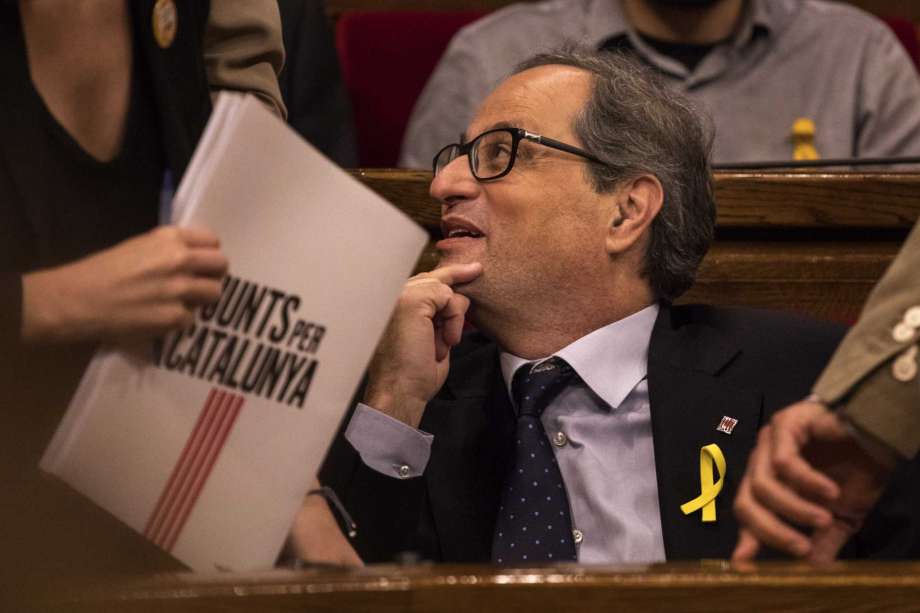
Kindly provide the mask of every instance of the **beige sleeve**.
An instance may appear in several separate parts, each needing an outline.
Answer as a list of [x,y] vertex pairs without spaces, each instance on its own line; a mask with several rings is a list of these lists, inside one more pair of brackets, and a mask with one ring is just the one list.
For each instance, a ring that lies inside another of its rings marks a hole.
[[281,95],[277,78],[284,63],[284,51],[279,10],[276,0],[211,0],[211,7],[204,42],[204,55],[210,88],[214,94],[220,90],[231,90],[252,93],[261,99],[272,110],[282,118],[286,118],[286,110]]
[[845,338],[816,384],[814,391],[826,404],[840,406],[845,416],[861,429],[885,443],[904,457],[912,457],[920,448],[920,386],[916,376],[896,378],[893,373],[893,361],[918,342],[918,330],[908,339],[896,340],[892,331],[904,320],[907,310],[920,304],[920,223],[914,228],[898,255],[870,295],[858,321]]

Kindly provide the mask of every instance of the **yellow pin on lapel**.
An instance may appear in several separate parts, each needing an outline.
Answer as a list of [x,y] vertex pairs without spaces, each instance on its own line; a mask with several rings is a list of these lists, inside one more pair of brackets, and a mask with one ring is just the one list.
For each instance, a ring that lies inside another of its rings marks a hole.
[[[702,522],[716,522],[716,508],[715,499],[722,490],[727,466],[724,456],[718,445],[713,443],[702,447],[700,451],[700,476],[701,492],[699,496],[680,506],[681,510],[686,516],[702,508]],[[713,463],[719,474],[718,480],[714,482],[713,477]]]
[[178,27],[178,16],[176,7],[173,0],[157,0],[152,11],[152,26],[155,40],[160,47],[164,49],[170,47],[175,38]]

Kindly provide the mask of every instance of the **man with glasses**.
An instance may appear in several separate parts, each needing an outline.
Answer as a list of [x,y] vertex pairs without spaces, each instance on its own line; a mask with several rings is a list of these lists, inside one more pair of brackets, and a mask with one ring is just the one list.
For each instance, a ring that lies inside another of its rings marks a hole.
[[[387,561],[406,550],[437,561],[524,564],[574,560],[585,563],[644,562],[686,558],[729,557],[737,532],[730,501],[764,415],[804,395],[839,338],[838,329],[781,315],[670,303],[689,287],[714,234],[715,209],[710,186],[707,132],[692,106],[628,58],[573,51],[536,56],[489,95],[467,130],[465,142],[447,145],[435,157],[431,193],[441,204],[440,266],[409,280],[370,367],[365,395],[333,449],[320,479],[336,490],[358,525],[355,547],[364,561]],[[294,529],[295,550],[310,558],[309,547],[297,547],[298,540],[311,535],[305,514]],[[708,485],[700,469],[701,453],[713,462]],[[479,330],[463,334],[465,317]],[[713,500],[699,500],[721,487]]]

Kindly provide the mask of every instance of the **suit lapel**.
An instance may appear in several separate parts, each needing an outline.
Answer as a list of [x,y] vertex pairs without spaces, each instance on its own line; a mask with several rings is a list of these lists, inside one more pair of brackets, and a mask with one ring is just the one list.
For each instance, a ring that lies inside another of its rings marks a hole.
[[493,530],[500,497],[501,486],[510,467],[514,430],[513,411],[500,373],[497,348],[490,343],[454,361],[445,388],[426,410],[421,427],[435,437],[425,478],[431,504],[432,518],[443,559],[461,562],[482,562],[490,559]]
[[[662,530],[667,559],[724,558],[730,556],[737,534],[737,526],[730,509],[738,483],[761,421],[762,393],[758,390],[726,386],[719,376],[735,360],[740,358],[741,350],[712,327],[681,320],[676,310],[663,306],[653,331],[649,352],[648,382]],[[700,494],[699,454],[702,446],[717,443],[726,458],[727,469],[723,488],[716,500],[717,522],[702,523],[700,511],[684,516],[679,507]],[[730,435],[716,430],[724,415],[739,421]]]

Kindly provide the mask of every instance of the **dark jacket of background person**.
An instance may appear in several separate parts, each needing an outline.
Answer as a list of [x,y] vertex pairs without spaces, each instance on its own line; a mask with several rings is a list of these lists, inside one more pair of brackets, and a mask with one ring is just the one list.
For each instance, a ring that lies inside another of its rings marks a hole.
[[344,167],[354,167],[358,165],[354,126],[350,104],[343,85],[333,37],[325,11],[325,3],[320,0],[278,0],[282,23],[282,31],[286,55],[285,67],[279,76],[281,92],[287,106],[289,124],[308,141],[333,161]]

